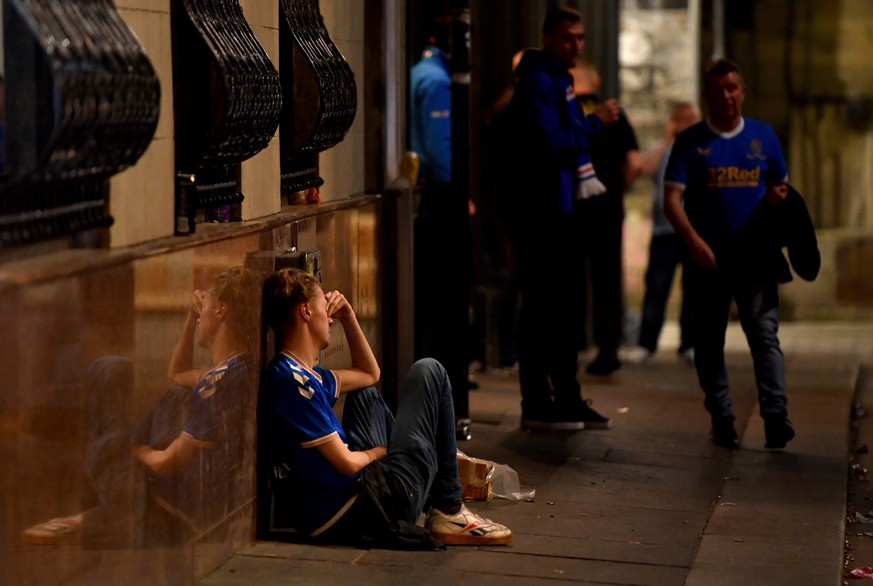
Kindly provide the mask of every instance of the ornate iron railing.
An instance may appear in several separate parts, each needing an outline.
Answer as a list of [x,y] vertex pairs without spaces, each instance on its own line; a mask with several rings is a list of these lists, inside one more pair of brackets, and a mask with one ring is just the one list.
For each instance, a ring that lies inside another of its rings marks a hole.
[[138,40],[124,23],[111,0],[3,0],[6,89],[5,169],[0,180],[0,247],[31,243],[111,225],[105,179],[133,164],[143,154],[153,135],[158,121],[160,86],[151,64]]
[[182,234],[193,232],[196,218],[227,220],[228,206],[241,202],[238,165],[267,147],[278,126],[282,103],[278,73],[247,23],[237,0],[173,0],[171,6],[173,29],[173,73],[175,102],[177,187],[176,232]]
[[[284,101],[280,134],[281,154],[282,192],[286,194],[322,184],[317,169],[317,154],[339,143],[351,128],[357,107],[357,92],[354,73],[328,33],[319,10],[318,0],[280,0],[280,63]],[[307,67],[308,71],[300,71],[301,66]]]

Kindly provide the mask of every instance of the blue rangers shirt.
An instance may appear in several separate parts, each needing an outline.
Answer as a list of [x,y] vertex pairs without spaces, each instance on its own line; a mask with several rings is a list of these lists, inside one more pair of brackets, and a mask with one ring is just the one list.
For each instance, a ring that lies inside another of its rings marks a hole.
[[334,372],[317,367],[310,369],[288,354],[280,353],[275,356],[266,369],[261,389],[265,417],[267,450],[271,455],[273,470],[285,470],[289,476],[285,482],[273,482],[275,497],[282,500],[290,522],[297,531],[314,536],[322,533],[336,522],[353,503],[358,492],[358,474],[350,477],[340,474],[319,451],[317,447],[338,437],[344,443],[348,443],[342,427],[333,410],[340,393],[339,380]]
[[787,168],[779,142],[774,130],[766,123],[743,117],[738,127],[729,132],[721,132],[705,121],[696,124],[679,135],[673,147],[665,176],[665,185],[677,187],[684,191],[684,207],[693,227],[710,246],[716,247],[726,242],[732,242],[746,224],[759,201],[764,198],[771,186],[787,181]]

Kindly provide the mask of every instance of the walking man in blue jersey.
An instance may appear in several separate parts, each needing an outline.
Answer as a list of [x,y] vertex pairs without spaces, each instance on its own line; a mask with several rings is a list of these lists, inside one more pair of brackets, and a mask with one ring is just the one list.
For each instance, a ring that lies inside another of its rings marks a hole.
[[665,212],[690,252],[696,337],[695,362],[700,384],[705,394],[705,406],[712,418],[711,440],[732,449],[738,445],[724,355],[724,345],[731,300],[736,301],[741,323],[752,354],[761,415],[765,423],[766,448],[782,449],[796,434],[788,418],[783,355],[778,338],[778,270],[759,261],[761,255],[751,250],[744,229],[757,206],[779,206],[788,195],[787,168],[777,136],[770,125],[742,116],[742,106],[747,92],[739,67],[724,58],[709,65],[704,74],[703,97],[709,111],[706,119],[680,134],[674,146],[666,172],[665,191]]

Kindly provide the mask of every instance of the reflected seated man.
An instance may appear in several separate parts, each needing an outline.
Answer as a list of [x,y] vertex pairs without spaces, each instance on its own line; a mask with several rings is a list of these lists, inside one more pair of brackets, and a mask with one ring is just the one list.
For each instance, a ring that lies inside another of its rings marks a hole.
[[[90,547],[133,547],[184,541],[202,533],[226,517],[252,496],[245,479],[252,469],[254,439],[253,420],[257,373],[253,365],[253,352],[259,331],[259,297],[262,279],[246,268],[235,267],[217,276],[207,291],[195,290],[181,335],[171,358],[168,375],[173,385],[142,422],[132,429],[129,416],[134,377],[132,360],[119,356],[103,356],[90,365],[84,381],[88,400],[85,472],[90,492],[83,513],[52,519],[24,530],[23,538],[30,544],[44,544],[78,542]],[[194,343],[209,351],[210,363],[206,368],[194,366]]]

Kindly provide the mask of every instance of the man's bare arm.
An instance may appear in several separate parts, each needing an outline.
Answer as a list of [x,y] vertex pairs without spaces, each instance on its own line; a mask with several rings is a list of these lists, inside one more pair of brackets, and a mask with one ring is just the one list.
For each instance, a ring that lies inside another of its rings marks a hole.
[[677,233],[689,249],[692,260],[701,267],[710,270],[715,270],[717,265],[715,255],[710,247],[699,235],[691,223],[682,205],[682,200],[684,191],[677,186],[669,184],[665,186],[664,211]]

